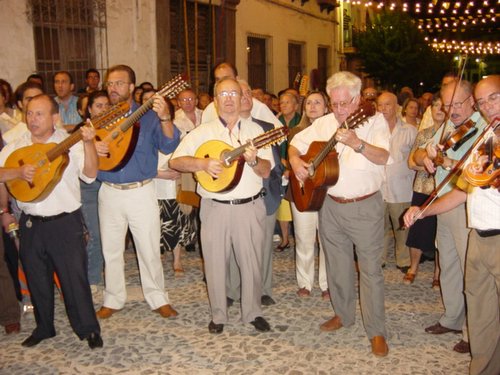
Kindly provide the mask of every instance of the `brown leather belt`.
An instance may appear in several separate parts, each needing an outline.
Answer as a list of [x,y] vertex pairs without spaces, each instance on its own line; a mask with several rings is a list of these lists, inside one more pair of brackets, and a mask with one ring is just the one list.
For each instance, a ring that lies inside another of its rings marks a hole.
[[336,202],[342,204],[357,202],[364,200],[371,197],[377,193],[378,192],[374,192],[363,196],[349,199],[346,199],[329,195],[330,198]]

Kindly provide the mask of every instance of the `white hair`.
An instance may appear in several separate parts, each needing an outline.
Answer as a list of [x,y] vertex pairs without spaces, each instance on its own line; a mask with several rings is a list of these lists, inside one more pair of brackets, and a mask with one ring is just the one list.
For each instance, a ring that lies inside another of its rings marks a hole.
[[352,73],[347,71],[342,71],[334,74],[327,80],[326,90],[329,96],[331,96],[331,91],[339,87],[344,87],[348,90],[352,97],[359,96],[361,91],[362,83],[360,78]]

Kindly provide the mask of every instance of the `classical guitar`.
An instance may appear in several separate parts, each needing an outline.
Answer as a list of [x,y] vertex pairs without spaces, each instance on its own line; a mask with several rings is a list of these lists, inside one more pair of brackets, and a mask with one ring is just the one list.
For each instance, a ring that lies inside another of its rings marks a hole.
[[[82,139],[82,134],[80,128],[60,143],[49,143],[43,144],[37,143],[15,150],[6,160],[4,167],[9,168],[17,168],[26,164],[32,165],[36,167],[35,175],[32,182],[28,182],[23,179],[15,179],[5,182],[6,186],[12,196],[19,201],[26,202],[37,202],[45,199],[59,182],[69,162],[69,157],[68,152],[71,147]],[[120,121],[130,108],[128,103],[121,103],[112,107],[107,111],[96,118],[92,119],[91,123],[98,131],[98,129]]]
[[[99,157],[99,169],[103,171],[112,171],[120,169],[127,164],[133,154],[138,138],[140,127],[138,120],[149,110],[153,107],[154,100],[155,96],[153,96],[129,116],[116,123],[110,124],[97,130],[96,136],[96,140],[101,141],[108,142],[109,148],[108,155]],[[164,97],[173,98],[180,92],[190,86],[181,75],[177,75],[163,86],[156,94]]]
[[222,141],[214,140],[206,142],[199,147],[195,153],[195,157],[202,158],[214,158],[222,161],[224,168],[221,174],[216,178],[214,178],[204,171],[195,172],[195,176],[199,184],[206,190],[212,192],[224,192],[233,189],[240,181],[245,161],[243,157],[246,148],[253,144],[257,149],[274,143],[280,140],[286,136],[288,132],[288,127],[282,127],[266,132],[237,148],[235,148]]
[[[295,175],[291,169],[290,174],[290,186],[292,190],[293,200],[298,210],[302,212],[307,211],[316,211],[320,209],[322,205],[329,187],[335,185],[337,182],[339,174],[338,155],[334,148],[337,143],[334,134],[328,142],[322,142],[316,141],[311,143],[306,154],[302,155],[300,158],[310,164],[308,171],[310,176],[302,183]],[[359,109],[348,118],[340,127],[348,129],[353,129],[361,125],[371,116],[375,115],[375,110],[371,103],[362,103]]]

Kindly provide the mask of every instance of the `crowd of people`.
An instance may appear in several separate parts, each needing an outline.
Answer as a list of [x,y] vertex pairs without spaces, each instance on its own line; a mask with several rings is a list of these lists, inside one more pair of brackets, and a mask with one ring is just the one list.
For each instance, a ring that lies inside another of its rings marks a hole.
[[[41,76],[33,74],[13,92],[8,82],[0,79],[0,128],[3,144],[0,154],[0,213],[4,236],[0,244],[0,321],[7,334],[20,332],[20,312],[34,311],[37,327],[21,344],[28,348],[54,336],[54,282],[60,290],[73,331],[93,349],[103,346],[99,323],[124,309],[127,298],[123,253],[131,241],[136,251],[144,297],[152,311],[167,319],[178,315],[165,288],[161,253],[172,252],[175,276],[183,276],[181,252],[201,249],[211,315],[207,331],[219,335],[228,321],[228,308],[237,300],[241,301],[241,322],[252,324],[259,333],[272,330],[261,307],[276,304],[272,291],[273,252],[296,251],[297,296],[310,299],[315,281],[315,257],[319,256],[318,280],[322,298],[331,301],[333,316],[318,327],[326,333],[354,325],[358,290],[363,322],[374,356],[389,355],[385,317],[383,269],[389,252],[394,252],[396,266],[402,273],[401,282],[411,288],[422,260],[434,261],[435,270],[431,288],[441,290],[444,312],[439,321],[424,329],[428,334],[462,334],[453,351],[472,354],[470,374],[500,374],[500,257],[498,242],[500,231],[499,153],[500,75],[487,76],[475,85],[450,73],[443,77],[439,91],[415,97],[408,86],[395,93],[362,86],[361,78],[347,71],[336,72],[327,81],[325,92],[311,91],[301,97],[296,88],[287,88],[274,95],[260,88],[251,88],[233,65],[225,61],[213,68],[213,96],[187,87],[169,98],[147,81],[137,86],[134,70],[126,65],[115,65],[107,70],[101,89],[99,70],[88,69],[85,84],[76,96],[72,74],[63,70],[53,75],[54,96],[47,95]],[[125,103],[128,111],[121,121],[137,116],[120,135],[108,136],[104,127],[93,126]],[[62,156],[65,166],[45,183],[49,165],[57,160],[45,147],[48,143],[61,145],[73,138],[78,141]],[[114,159],[127,134],[132,134],[124,160],[116,160],[116,167],[103,169],[101,161]],[[314,201],[320,194],[319,209],[301,209],[300,194],[309,200],[311,181],[315,182]],[[24,191],[47,184],[39,198],[24,199]],[[93,298],[103,292],[102,306],[94,312]],[[313,181],[324,172],[329,183]],[[318,148],[314,160],[305,157]]]

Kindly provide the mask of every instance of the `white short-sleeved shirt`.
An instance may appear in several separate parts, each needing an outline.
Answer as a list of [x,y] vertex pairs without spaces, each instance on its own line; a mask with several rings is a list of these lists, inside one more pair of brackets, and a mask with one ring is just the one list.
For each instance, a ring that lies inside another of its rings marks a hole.
[[[207,141],[218,140],[225,142],[234,149],[246,143],[247,140],[253,139],[263,133],[263,128],[249,119],[244,119],[240,118],[238,123],[233,129],[231,134],[225,125],[218,119],[202,124],[186,135],[172,155],[172,159],[184,156],[194,156],[198,148]],[[252,168],[245,163],[243,168],[243,172],[239,183],[235,188],[227,192],[219,193],[210,192],[206,190],[198,183],[197,192],[201,197],[223,200],[244,199],[258,194],[263,187],[262,178],[255,174]],[[270,147],[267,147],[258,149],[258,157],[262,159],[272,161],[272,152]]]
[[[44,200],[34,203],[17,201],[19,207],[24,213],[39,216],[50,216],[57,215],[64,212],[72,212],[78,209],[81,205],[80,183],[79,178],[88,183],[94,182],[95,178],[89,178],[83,174],[84,160],[83,142],[79,142],[70,148],[69,155],[69,163],[64,172],[61,179],[48,196]],[[32,145],[31,132],[27,132],[6,146],[0,153],[0,166],[4,166],[5,162],[10,154],[19,148]],[[47,143],[60,143],[69,136],[66,131],[57,128]]]
[[[338,153],[339,165],[339,175],[338,182],[333,186],[328,189],[328,194],[338,197],[349,199],[356,198],[376,192],[381,188],[384,177],[384,165],[377,165],[373,163],[360,153],[356,153],[352,148],[338,142],[335,149]],[[298,149],[301,154],[306,154],[310,144],[314,141],[322,141],[327,142],[334,134],[339,126],[339,124],[333,112],[316,120],[307,128],[294,136],[290,144]],[[378,113],[372,117],[363,125],[354,130],[359,138],[367,143],[384,149],[389,150],[390,131],[387,122],[381,113]]]

